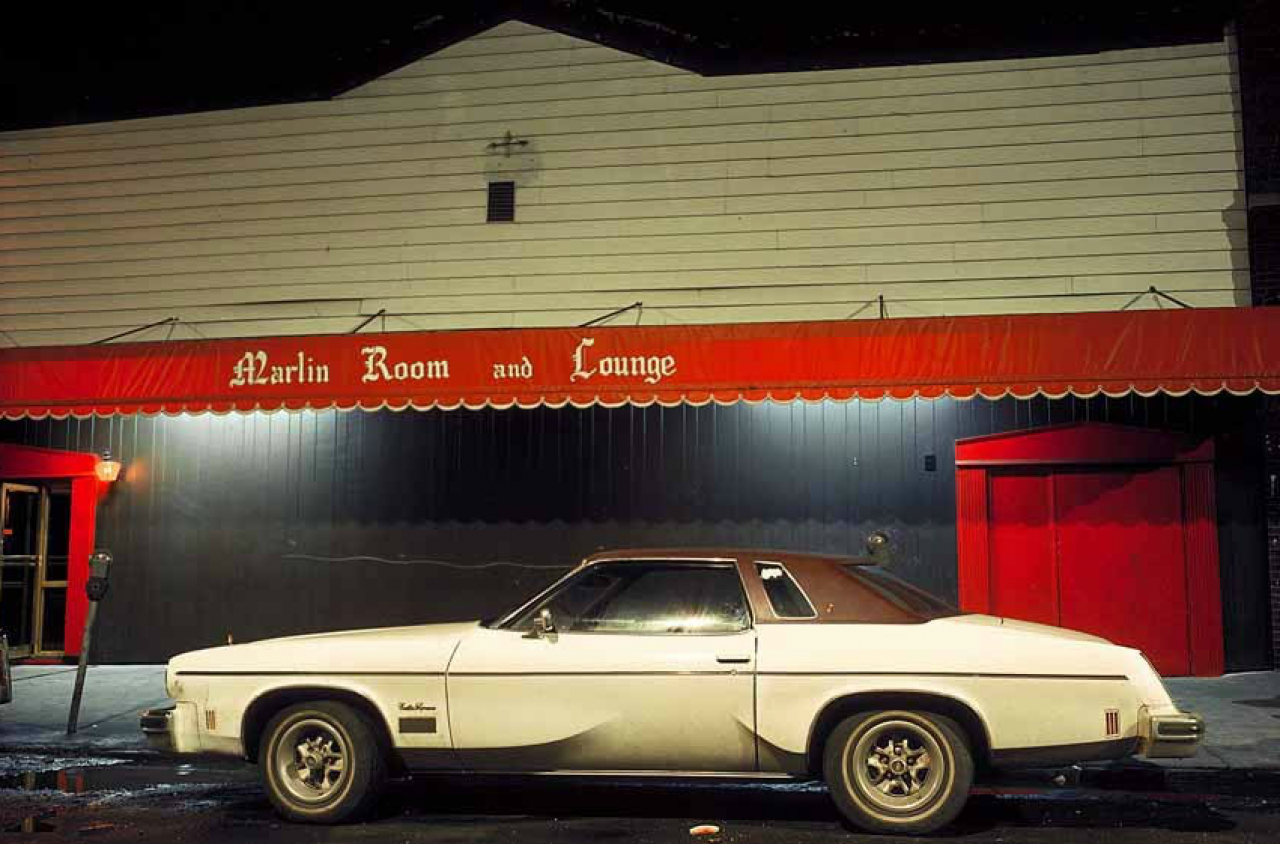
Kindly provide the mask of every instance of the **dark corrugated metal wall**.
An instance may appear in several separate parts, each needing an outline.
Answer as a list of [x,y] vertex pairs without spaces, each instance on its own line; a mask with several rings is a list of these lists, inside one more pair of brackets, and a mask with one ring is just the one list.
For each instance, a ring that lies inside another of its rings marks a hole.
[[[1266,562],[1262,530],[1257,403],[1252,399],[1136,397],[1117,400],[937,401],[491,411],[269,414],[0,423],[0,439],[39,446],[99,451],[110,446],[127,470],[100,510],[99,543],[116,553],[113,590],[103,612],[99,654],[104,661],[157,661],[179,651],[226,641],[329,629],[476,617],[496,612],[599,547],[660,544],[724,544],[859,553],[870,530],[889,530],[903,575],[940,595],[955,597],[954,442],[957,438],[1087,419],[1217,434],[1219,449],[1219,512],[1229,666],[1241,668],[1266,665]],[[936,471],[925,471],[925,455],[936,455]]]

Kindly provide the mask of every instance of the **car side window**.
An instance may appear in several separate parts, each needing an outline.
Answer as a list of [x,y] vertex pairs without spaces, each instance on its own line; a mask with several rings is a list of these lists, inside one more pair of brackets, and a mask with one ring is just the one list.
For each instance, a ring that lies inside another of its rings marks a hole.
[[512,625],[516,629],[529,629],[534,615],[543,608],[549,609],[557,630],[564,633],[612,633],[679,634],[722,633],[741,631],[750,627],[750,616],[738,573],[734,564],[707,564],[657,561],[653,562],[604,562],[591,566]]
[[780,563],[756,562],[756,569],[775,615],[781,618],[814,618],[817,614],[811,603],[789,573]]

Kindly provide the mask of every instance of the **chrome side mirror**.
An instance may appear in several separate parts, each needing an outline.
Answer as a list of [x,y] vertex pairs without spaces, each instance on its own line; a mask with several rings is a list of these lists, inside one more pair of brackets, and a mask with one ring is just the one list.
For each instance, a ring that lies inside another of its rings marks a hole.
[[526,636],[526,638],[539,639],[547,637],[556,633],[556,629],[551,611],[544,607],[533,618],[531,631]]

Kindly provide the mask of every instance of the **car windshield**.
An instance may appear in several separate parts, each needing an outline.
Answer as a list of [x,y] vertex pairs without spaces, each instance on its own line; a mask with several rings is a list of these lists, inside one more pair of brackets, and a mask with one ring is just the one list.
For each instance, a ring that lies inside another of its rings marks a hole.
[[927,620],[950,617],[962,614],[960,610],[949,603],[927,592],[916,587],[878,567],[858,564],[851,564],[843,566],[846,572],[872,591],[902,609],[917,615]]

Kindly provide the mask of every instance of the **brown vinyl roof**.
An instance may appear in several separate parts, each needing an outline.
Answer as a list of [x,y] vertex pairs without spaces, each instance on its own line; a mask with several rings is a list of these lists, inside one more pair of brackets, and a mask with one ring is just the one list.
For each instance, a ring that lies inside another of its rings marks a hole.
[[[758,623],[864,623],[887,624],[922,623],[944,615],[956,614],[954,610],[940,611],[929,604],[938,600],[903,582],[870,574],[884,569],[874,568],[876,561],[871,558],[762,549],[719,547],[668,547],[661,548],[617,549],[594,553],[584,560],[584,565],[607,561],[631,561],[654,560],[680,562],[731,561],[737,563]],[[756,562],[781,564],[805,594],[817,615],[804,618],[784,618],[776,614],[755,566]],[[861,576],[848,570],[849,565],[867,566],[868,576]]]
[[649,560],[658,559],[669,561],[743,560],[777,562],[785,564],[794,561],[806,561],[814,563],[871,565],[875,562],[872,558],[768,549],[724,547],[691,547],[662,547],[615,549],[599,551],[588,556],[584,561],[588,563],[604,560]]

